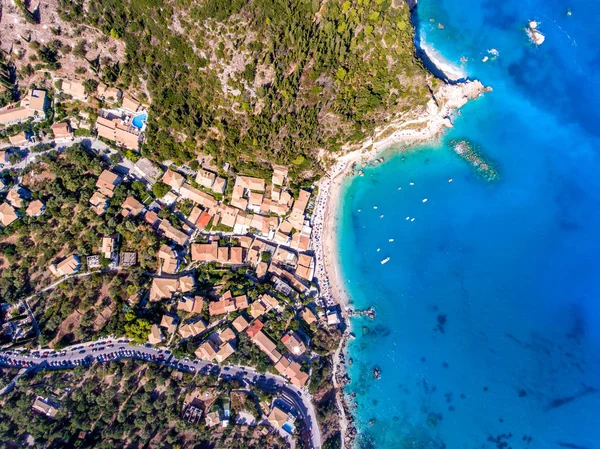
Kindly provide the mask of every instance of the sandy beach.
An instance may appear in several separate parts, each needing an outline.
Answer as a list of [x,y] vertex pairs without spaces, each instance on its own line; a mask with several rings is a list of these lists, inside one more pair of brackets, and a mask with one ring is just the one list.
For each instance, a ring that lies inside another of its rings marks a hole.
[[363,163],[369,163],[376,159],[381,152],[393,146],[403,145],[407,146],[430,141],[438,137],[445,128],[452,126],[450,118],[454,111],[487,90],[479,81],[470,81],[462,84],[442,86],[434,99],[431,99],[424,114],[419,117],[411,119],[398,119],[374,133],[374,137],[367,140],[358,148],[339,157],[326,175],[319,181],[319,191],[312,220],[313,224],[312,243],[316,258],[315,276],[318,280],[321,300],[328,306],[339,305],[344,316],[352,310],[338,260],[337,235],[339,218],[338,213],[343,181],[354,167],[360,169]]
[[386,126],[376,131],[373,137],[367,140],[357,149],[352,150],[346,148],[347,152],[339,157],[327,173],[319,182],[319,190],[312,220],[313,232],[311,236],[312,246],[315,252],[315,273],[320,291],[320,299],[326,307],[339,306],[346,324],[346,330],[334,357],[333,380],[338,393],[337,397],[338,407],[340,411],[340,424],[342,435],[342,448],[350,446],[356,431],[349,411],[350,405],[343,396],[343,387],[347,379],[345,363],[345,342],[351,335],[351,324],[348,318],[353,311],[345,280],[340,269],[337,237],[339,222],[339,210],[344,179],[355,170],[360,170],[363,164],[372,163],[385,150],[393,146],[407,146],[430,141],[437,138],[446,128],[452,126],[451,118],[453,113],[469,101],[478,97],[489,89],[476,80],[454,85],[443,85],[429,102],[424,112],[420,115],[412,118],[402,117],[392,121]]

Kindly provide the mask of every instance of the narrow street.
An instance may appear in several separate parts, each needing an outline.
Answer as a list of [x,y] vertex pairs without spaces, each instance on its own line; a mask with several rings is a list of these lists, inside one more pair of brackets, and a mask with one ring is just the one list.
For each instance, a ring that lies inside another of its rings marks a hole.
[[58,352],[51,350],[43,350],[34,351],[29,355],[23,355],[9,351],[0,353],[0,365],[15,368],[25,368],[29,370],[37,370],[44,369],[49,370],[70,369],[80,366],[88,367],[96,363],[102,363],[129,358],[160,364],[185,372],[203,375],[217,374],[224,379],[235,379],[257,387],[267,392],[280,394],[292,403],[305,422],[311,434],[311,448],[318,449],[322,446],[321,435],[311,397],[306,389],[300,389],[288,383],[283,377],[268,373],[260,374],[253,367],[237,366],[221,366],[205,361],[184,359],[180,360],[173,356],[169,350],[139,345],[131,345],[126,339],[105,339],[97,342],[90,342],[71,346]]

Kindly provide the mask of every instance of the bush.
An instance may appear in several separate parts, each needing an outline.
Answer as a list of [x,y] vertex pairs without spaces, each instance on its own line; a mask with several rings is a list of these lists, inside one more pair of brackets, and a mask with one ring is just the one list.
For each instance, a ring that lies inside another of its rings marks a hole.
[[157,198],[161,198],[167,194],[170,190],[170,187],[162,181],[159,181],[154,184],[152,190],[154,194]]

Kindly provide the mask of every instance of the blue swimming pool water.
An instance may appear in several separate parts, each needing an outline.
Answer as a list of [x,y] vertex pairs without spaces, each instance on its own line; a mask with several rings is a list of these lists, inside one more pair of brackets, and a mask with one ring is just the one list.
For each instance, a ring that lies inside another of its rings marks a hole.
[[147,114],[143,112],[143,114],[136,115],[132,120],[132,125],[138,129],[142,129],[145,123],[147,118]]
[[[385,164],[365,170],[365,176],[348,181],[342,207],[339,241],[342,267],[354,304],[359,308],[376,306],[377,319],[353,319],[355,338],[349,345],[351,383],[346,392],[357,396],[358,448],[523,448],[600,447],[600,289],[598,256],[600,252],[600,128],[597,123],[600,94],[597,71],[600,61],[600,4],[587,0],[562,1],[420,0],[416,17],[423,38],[449,60],[459,65],[461,56],[469,58],[464,68],[468,75],[494,87],[494,91],[467,105],[440,144],[426,146],[402,158],[388,156]],[[465,138],[474,143],[500,171],[500,180],[488,183],[450,149],[449,140]],[[530,18],[538,20],[547,41],[540,47],[532,46],[523,29]],[[500,56],[483,64],[481,60],[494,47]],[[373,380],[372,368],[381,368],[381,380]]]

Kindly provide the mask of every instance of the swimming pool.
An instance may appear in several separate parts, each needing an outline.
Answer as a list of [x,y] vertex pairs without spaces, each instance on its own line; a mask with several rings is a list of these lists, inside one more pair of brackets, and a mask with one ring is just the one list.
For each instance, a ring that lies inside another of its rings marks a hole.
[[136,128],[141,130],[144,126],[147,118],[147,114],[145,113],[141,113],[143,114],[136,115],[132,120],[132,125]]
[[282,427],[285,431],[291,434],[293,432],[293,428],[291,424],[287,423],[285,423]]

